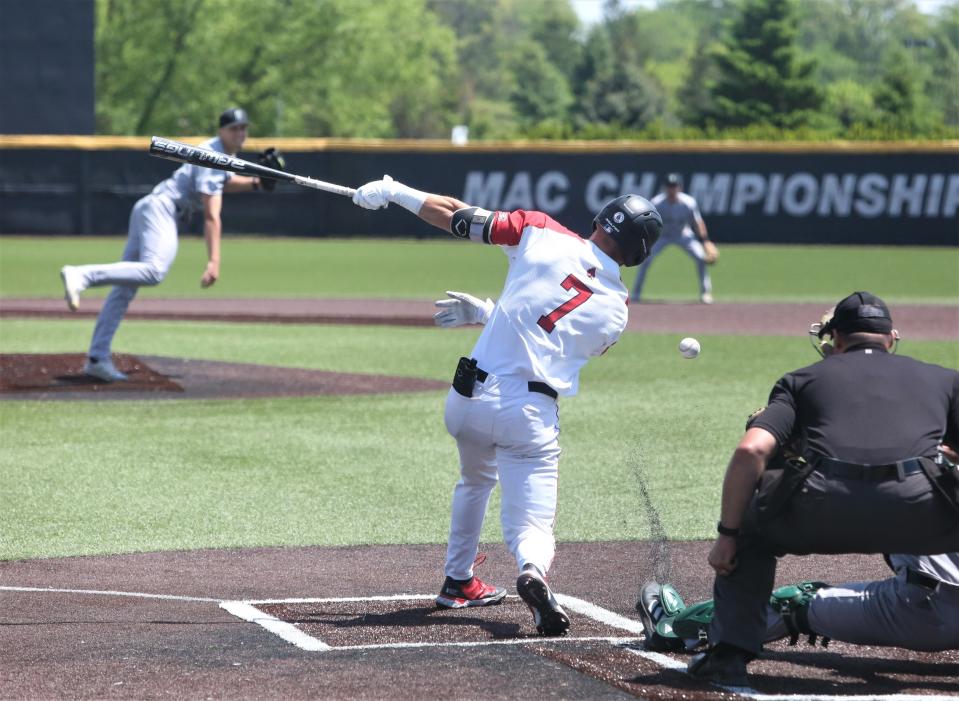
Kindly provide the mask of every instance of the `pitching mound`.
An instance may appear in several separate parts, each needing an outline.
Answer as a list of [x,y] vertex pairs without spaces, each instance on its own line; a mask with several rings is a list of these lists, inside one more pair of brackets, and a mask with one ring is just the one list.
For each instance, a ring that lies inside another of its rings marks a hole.
[[439,390],[448,387],[447,383],[433,380],[352,373],[340,373],[260,365],[150,356],[114,355],[115,365],[130,378],[127,382],[108,383],[83,375],[84,356],[79,354],[0,354],[0,400],[25,399],[70,400],[87,399],[210,399],[371,394]]

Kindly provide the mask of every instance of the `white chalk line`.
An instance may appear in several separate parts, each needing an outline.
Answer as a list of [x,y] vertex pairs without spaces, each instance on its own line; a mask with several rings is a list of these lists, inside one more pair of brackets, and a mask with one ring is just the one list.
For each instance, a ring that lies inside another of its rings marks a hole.
[[436,595],[406,594],[398,594],[396,595],[387,595],[360,597],[341,597],[307,598],[271,599],[251,600],[243,600],[243,603],[254,605],[297,604],[312,603],[340,603],[363,602],[394,601],[408,600],[412,601],[427,600],[433,601]]
[[[197,597],[139,592],[42,587],[25,587],[0,585],[0,591],[94,595],[205,603],[216,603],[223,609],[242,620],[255,623],[286,641],[304,650],[318,652],[337,650],[361,650],[403,648],[472,647],[553,643],[604,642],[621,645],[629,652],[649,660],[664,668],[685,672],[685,664],[666,655],[627,646],[638,641],[643,631],[641,623],[579,598],[556,593],[557,600],[568,609],[602,623],[635,634],[636,637],[585,637],[510,639],[489,641],[436,643],[394,643],[333,647],[293,626],[254,607],[258,605],[309,603],[351,603],[372,601],[433,600],[434,595],[405,594],[362,597],[337,597],[251,600],[238,601],[209,597]],[[951,695],[931,694],[825,695],[762,694],[749,687],[715,686],[757,701],[926,701],[955,698]]]
[[493,640],[461,642],[431,642],[417,643],[411,642],[337,646],[330,649],[338,651],[347,650],[404,649],[451,647],[476,647],[507,646],[566,643],[595,642],[604,642],[614,644],[624,644],[640,642],[638,637],[546,637],[537,636],[528,638],[512,638]]
[[138,592],[132,592],[105,590],[70,589],[63,588],[32,587],[0,586],[0,591],[24,592],[62,593],[94,595],[126,597],[195,602],[221,603],[224,599],[204,597],[196,597]]
[[[929,694],[922,695],[912,694],[868,694],[864,695],[844,694],[767,694],[761,693],[750,687],[743,687],[715,684],[715,686],[729,692],[746,697],[755,701],[933,701],[939,699],[955,699],[955,695]],[[686,669],[686,664],[662,654],[633,647],[624,647],[628,652],[652,661],[660,666],[684,673]]]
[[268,631],[299,648],[307,651],[322,652],[330,650],[331,646],[316,638],[305,633],[295,626],[266,613],[252,605],[241,601],[225,601],[220,603],[220,608],[243,620],[259,625]]
[[[599,622],[617,621],[620,627],[635,635],[627,637],[602,636],[544,638],[540,637],[458,642],[410,642],[333,646],[305,633],[293,624],[281,620],[261,610],[256,606],[275,605],[410,601],[433,601],[436,595],[408,594],[359,597],[338,597],[267,599],[221,602],[220,607],[244,620],[260,625],[300,649],[317,652],[350,650],[403,649],[450,647],[474,647],[507,646],[552,643],[605,642],[615,644],[639,643],[642,628],[640,624],[631,628],[629,619],[597,607],[593,615],[602,616],[605,611],[606,619]],[[567,602],[571,610],[588,609],[592,604],[570,597],[563,597],[564,606]],[[510,599],[519,599],[514,595],[509,595]]]
[[[854,695],[804,694],[800,695],[788,694],[762,694],[749,687],[718,685],[716,686],[730,692],[758,701],[930,701],[934,699],[946,699],[952,696],[932,694],[928,695],[898,694]],[[587,601],[573,597],[556,593],[555,595],[560,604],[569,610],[614,627],[639,634],[643,632],[642,624]],[[663,654],[623,645],[625,650],[649,660],[662,667],[685,673],[686,663]]]
[[585,600],[563,594],[553,593],[560,605],[572,611],[593,619],[598,622],[633,633],[638,636],[644,634],[644,628],[640,622],[615,613]]

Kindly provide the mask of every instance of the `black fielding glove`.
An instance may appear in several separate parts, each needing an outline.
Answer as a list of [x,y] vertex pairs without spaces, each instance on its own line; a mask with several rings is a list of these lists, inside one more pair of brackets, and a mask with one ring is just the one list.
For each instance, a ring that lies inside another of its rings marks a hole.
[[[269,147],[260,154],[258,161],[259,164],[277,170],[285,170],[285,160],[280,152],[275,147]],[[273,191],[278,181],[264,177],[260,179],[260,186],[265,191]]]

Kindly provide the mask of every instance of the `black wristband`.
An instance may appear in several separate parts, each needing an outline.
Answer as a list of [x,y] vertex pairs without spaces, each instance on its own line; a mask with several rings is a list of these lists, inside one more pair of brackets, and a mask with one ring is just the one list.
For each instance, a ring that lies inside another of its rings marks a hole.
[[740,528],[728,528],[722,525],[721,521],[717,523],[717,532],[721,535],[735,537],[739,536]]

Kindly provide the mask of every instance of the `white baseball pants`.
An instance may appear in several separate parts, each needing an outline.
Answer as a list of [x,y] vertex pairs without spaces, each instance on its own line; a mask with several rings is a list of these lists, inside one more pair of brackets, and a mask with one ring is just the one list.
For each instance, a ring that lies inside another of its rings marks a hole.
[[165,278],[176,256],[178,245],[176,209],[172,202],[164,197],[148,195],[136,203],[130,215],[127,243],[120,263],[77,266],[77,270],[84,276],[85,286],[90,287],[114,285],[105,301],[96,323],[88,356],[98,359],[109,358],[114,335],[139,287],[157,285]]
[[660,237],[653,246],[648,258],[639,266],[630,297],[633,301],[638,301],[650,266],[655,258],[659,256],[668,245],[676,245],[683,249],[695,262],[699,280],[700,294],[711,293],[711,280],[705,262],[705,251],[702,242],[691,232],[678,238]]
[[500,378],[490,375],[485,382],[476,382],[473,397],[467,398],[451,389],[446,402],[445,421],[448,432],[456,439],[459,452],[461,477],[454,490],[445,574],[455,579],[465,580],[471,577],[490,494],[499,480],[501,487],[501,521],[504,539],[520,570],[529,563],[546,573],[551,565],[555,550],[553,531],[557,502],[559,447],[558,401],[546,395],[529,391],[527,381],[516,378]]

